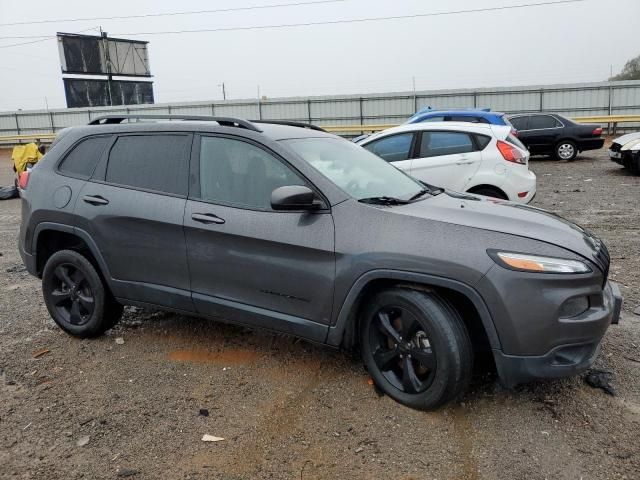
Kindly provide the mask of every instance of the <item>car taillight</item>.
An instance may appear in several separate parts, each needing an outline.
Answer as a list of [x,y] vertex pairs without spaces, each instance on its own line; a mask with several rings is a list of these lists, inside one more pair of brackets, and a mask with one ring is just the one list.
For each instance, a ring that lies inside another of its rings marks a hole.
[[26,189],[28,184],[29,178],[29,173],[28,171],[24,171],[19,174],[18,180],[18,184],[21,189]]
[[593,135],[596,136],[600,136],[602,133],[602,128],[600,127],[596,127],[592,132]]
[[514,146],[504,141],[498,140],[497,143],[497,147],[500,152],[505,160],[511,162],[521,164],[526,164],[526,158],[524,154],[520,150]]

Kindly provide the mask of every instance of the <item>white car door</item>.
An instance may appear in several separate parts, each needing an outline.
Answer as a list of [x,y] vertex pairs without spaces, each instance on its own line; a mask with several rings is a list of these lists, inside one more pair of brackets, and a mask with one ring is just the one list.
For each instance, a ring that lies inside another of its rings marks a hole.
[[466,132],[442,130],[434,130],[430,131],[422,131],[417,156],[413,161],[410,172],[413,177],[430,184],[461,192],[479,168],[482,160],[482,154],[478,150],[470,133]]
[[416,133],[414,132],[403,132],[386,136],[363,145],[363,148],[391,163],[396,167],[408,173],[410,173],[412,163],[411,154]]

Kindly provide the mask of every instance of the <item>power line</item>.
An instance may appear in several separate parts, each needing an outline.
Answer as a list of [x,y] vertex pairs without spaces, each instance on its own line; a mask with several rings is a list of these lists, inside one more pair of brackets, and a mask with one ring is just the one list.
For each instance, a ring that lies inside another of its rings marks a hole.
[[114,35],[123,36],[133,36],[196,33],[253,30],[286,28],[325,25],[356,23],[405,19],[430,17],[495,11],[526,8],[531,7],[556,5],[578,3],[584,2],[589,0],[557,0],[538,3],[533,3],[496,7],[490,7],[474,9],[439,12],[381,17],[377,17],[354,19],[344,19],[329,21],[311,22],[288,24],[267,25],[239,27],[226,27],[211,29],[181,30],[175,31],[157,31],[125,33],[118,33]]
[[[345,24],[420,18],[465,14],[528,8],[532,7],[549,6],[587,2],[589,0],[556,0],[544,2],[521,4],[514,5],[473,9],[438,12],[381,17],[376,17],[353,19],[342,19],[325,21],[284,24],[250,26],[236,27],[225,27],[210,29],[180,30],[170,31],[130,32],[113,34],[120,36],[142,36],[175,34],[204,33],[272,29],[302,27],[325,25]],[[31,38],[38,38],[42,41],[55,37],[49,36],[45,38],[42,36],[25,36],[21,37],[0,37],[0,39],[20,38],[24,39]],[[37,42],[27,42],[24,43],[0,46],[2,48],[33,43]]]
[[[316,1],[304,2],[286,3],[256,6],[238,7],[219,9],[207,10],[174,12],[145,14],[121,16],[102,17],[80,18],[76,18],[52,20],[43,20],[19,22],[5,23],[0,24],[0,27],[9,26],[40,24],[70,22],[104,20],[111,20],[155,17],[188,15],[199,14],[218,13],[242,11],[288,7],[344,2],[348,0],[314,0]],[[6,38],[21,38],[19,37],[3,37]]]
[[[52,36],[48,36],[44,38],[40,38],[39,40],[34,40],[26,42],[10,44],[8,45],[0,45],[0,48],[6,48],[19,46],[32,44],[47,41],[51,39],[57,38],[57,34]],[[84,33],[93,30],[97,30],[100,28],[96,26],[97,27],[93,27],[74,33]]]

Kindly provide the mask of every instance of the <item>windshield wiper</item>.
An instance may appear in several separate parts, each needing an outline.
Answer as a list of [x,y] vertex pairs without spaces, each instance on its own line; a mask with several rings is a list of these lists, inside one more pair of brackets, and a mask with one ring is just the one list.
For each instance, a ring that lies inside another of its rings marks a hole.
[[416,194],[411,197],[410,197],[409,201],[414,201],[427,194],[432,194],[432,190],[428,189],[423,189],[419,191]]
[[407,200],[403,200],[398,198],[386,196],[378,196],[376,197],[371,197],[363,198],[358,200],[359,202],[368,204],[387,205],[403,205],[409,203]]

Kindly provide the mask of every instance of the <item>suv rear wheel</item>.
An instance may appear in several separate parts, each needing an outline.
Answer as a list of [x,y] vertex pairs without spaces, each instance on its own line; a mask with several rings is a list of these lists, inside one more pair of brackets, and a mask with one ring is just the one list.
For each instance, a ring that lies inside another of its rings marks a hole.
[[42,285],[45,303],[50,314],[54,320],[62,329],[71,334],[83,338],[98,336],[115,325],[122,315],[123,307],[118,303],[113,298],[92,264],[80,253],[70,250],[62,250],[52,255],[48,260],[43,270]]
[[433,409],[461,395],[468,385],[472,373],[473,352],[468,333],[459,315],[452,306],[435,293],[398,288],[378,293],[367,307],[361,320],[360,343],[364,362],[375,383],[389,396],[410,407],[423,410]]

